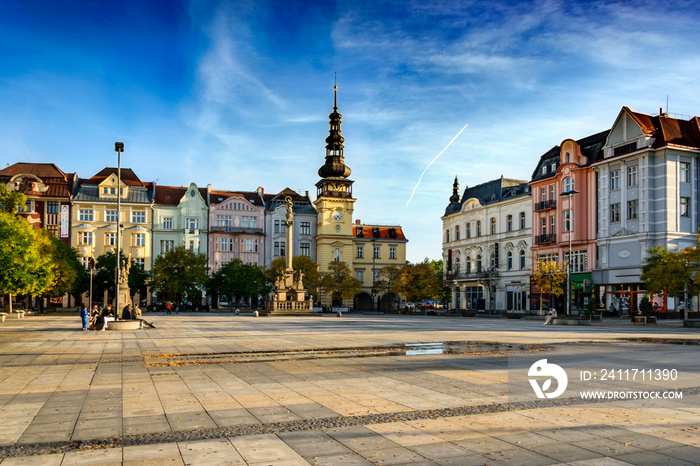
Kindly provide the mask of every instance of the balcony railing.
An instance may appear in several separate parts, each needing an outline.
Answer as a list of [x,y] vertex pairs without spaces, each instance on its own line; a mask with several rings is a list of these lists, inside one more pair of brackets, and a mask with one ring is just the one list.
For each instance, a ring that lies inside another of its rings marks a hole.
[[250,228],[227,226],[213,226],[209,228],[211,233],[221,233],[242,234],[259,235],[263,235],[263,228]]
[[554,209],[556,208],[556,200],[545,200],[535,204],[535,211],[539,211],[543,210]]
[[556,243],[556,234],[545,234],[543,235],[535,236],[535,243],[538,244]]

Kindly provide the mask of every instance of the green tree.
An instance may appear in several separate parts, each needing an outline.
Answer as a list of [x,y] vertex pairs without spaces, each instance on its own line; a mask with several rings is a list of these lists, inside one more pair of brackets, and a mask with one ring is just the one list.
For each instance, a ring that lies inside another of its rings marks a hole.
[[0,211],[5,212],[12,214],[17,213],[19,206],[23,206],[26,202],[26,196],[22,193],[14,191],[10,191],[3,183],[0,183]]
[[422,263],[408,264],[403,267],[401,278],[398,285],[398,289],[405,293],[407,301],[418,302],[424,299],[436,299],[440,290],[441,283],[436,272],[436,264],[432,263],[426,258]]
[[67,293],[83,292],[86,290],[79,290],[82,277],[86,275],[86,271],[79,259],[78,251],[58,239],[52,234],[45,230],[36,230],[37,233],[45,236],[47,241],[45,253],[50,255],[52,272],[54,276],[52,284],[45,292],[45,295],[54,297],[61,296]]
[[154,262],[152,270],[153,277],[152,287],[163,294],[166,299],[173,299],[179,302],[186,296],[193,296],[201,293],[208,279],[207,255],[191,251],[183,246],[179,246],[157,257]]
[[0,293],[9,295],[10,311],[12,311],[12,295],[29,294],[40,295],[52,286],[53,276],[49,255],[44,254],[49,244],[43,235],[34,230],[25,219],[6,212],[0,212]]
[[[308,293],[314,296],[318,295],[319,284],[320,276],[318,270],[318,264],[310,258],[306,256],[297,256],[292,258],[292,266],[294,270],[300,270],[303,274],[303,286]],[[271,283],[274,283],[278,277],[282,276],[286,267],[286,262],[285,258],[281,257],[272,261],[269,268],[266,271],[266,276]]]
[[531,284],[540,290],[540,315],[542,315],[543,294],[548,294],[556,296],[561,296],[564,292],[564,284],[566,280],[566,269],[564,265],[560,265],[555,261],[538,261],[536,265],[536,269],[531,278]]
[[221,269],[214,274],[207,287],[210,293],[215,296],[226,295],[234,297],[237,304],[241,298],[250,298],[252,302],[259,295],[265,296],[270,291],[271,287],[263,269],[253,264],[245,264],[239,259],[235,259],[221,266]]
[[691,268],[688,265],[688,258],[692,258],[692,251],[681,253],[671,252],[661,247],[653,247],[648,250],[647,256],[642,267],[641,281],[645,282],[647,292],[651,294],[656,294],[661,295],[664,293],[672,297],[685,290],[686,286],[693,282],[693,276]]
[[324,272],[320,280],[320,286],[323,291],[332,297],[333,303],[338,303],[344,300],[352,298],[361,292],[362,283],[353,276],[348,265],[344,262],[340,261],[331,261],[328,266],[328,270]]

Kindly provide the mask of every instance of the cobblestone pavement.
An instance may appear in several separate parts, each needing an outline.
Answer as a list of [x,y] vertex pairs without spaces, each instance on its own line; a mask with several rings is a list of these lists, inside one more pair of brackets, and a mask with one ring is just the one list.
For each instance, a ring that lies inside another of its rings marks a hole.
[[[615,319],[588,327],[542,326],[541,321],[451,317],[399,316],[332,316],[258,318],[213,313],[145,316],[157,328],[127,332],[81,332],[77,315],[34,316],[0,323],[0,458],[3,465],[141,464],[344,465],[451,464],[614,465],[637,464],[697,464],[700,460],[700,332],[671,321],[648,327],[634,327],[626,320]],[[594,382],[581,380],[584,371],[623,369],[674,368],[680,376],[661,380],[631,380],[621,372],[604,387],[622,391],[682,390],[683,400],[629,399],[586,401],[578,397],[578,389]],[[567,366],[570,390],[560,398],[537,400],[527,379],[532,362],[545,359]]]

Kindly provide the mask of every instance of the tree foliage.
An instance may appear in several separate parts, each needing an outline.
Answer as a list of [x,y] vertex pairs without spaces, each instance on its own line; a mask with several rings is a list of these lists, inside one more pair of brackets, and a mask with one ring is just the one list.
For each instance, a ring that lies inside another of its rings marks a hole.
[[[303,285],[305,290],[310,294],[316,296],[318,295],[320,275],[318,269],[318,264],[310,258],[306,256],[297,256],[292,258],[292,266],[294,270],[300,270],[303,274]],[[278,277],[282,276],[286,267],[286,262],[285,258],[281,257],[272,261],[269,268],[266,271],[266,276],[271,283],[274,283]]]
[[688,264],[688,258],[692,257],[692,251],[678,253],[672,252],[660,247],[653,247],[648,250],[648,254],[642,267],[642,271],[641,280],[645,282],[646,290],[653,294],[661,294],[665,291],[669,296],[674,296],[679,292],[684,290],[688,284],[692,283],[692,271]]
[[411,264],[407,264],[403,267],[400,281],[398,287],[399,290],[404,293],[408,301],[417,302],[426,299],[437,299],[441,285],[437,270],[437,264],[426,259],[421,263]]
[[343,300],[352,298],[361,292],[362,283],[353,276],[348,265],[344,262],[340,261],[333,261],[328,264],[328,269],[322,276],[320,280],[320,286],[323,291],[331,296],[335,300]]
[[50,255],[51,270],[53,277],[51,286],[43,292],[44,295],[53,296],[60,296],[67,293],[73,293],[86,291],[81,289],[82,279],[87,275],[85,269],[79,259],[79,255],[77,250],[72,248],[49,232],[45,230],[35,230],[37,234],[43,235],[47,241],[41,243],[45,246],[43,253]]
[[245,264],[239,259],[235,259],[222,266],[220,270],[214,273],[207,286],[208,291],[214,295],[226,295],[235,297],[237,303],[241,297],[253,298],[260,295],[265,296],[271,290],[271,286],[262,268],[252,264]]
[[19,206],[23,206],[26,202],[26,196],[22,193],[14,191],[10,191],[4,184],[0,183],[0,211],[8,213],[13,214],[17,213]]
[[12,295],[28,294],[41,295],[52,286],[54,279],[53,268],[50,254],[47,253],[50,247],[49,239],[40,230],[34,230],[25,219],[6,212],[0,212],[0,272],[0,293],[10,295],[10,306],[12,306]]
[[540,315],[542,311],[542,301],[544,293],[556,296],[561,296],[564,292],[564,286],[566,279],[566,268],[555,261],[538,261],[536,265],[536,269],[530,280],[532,285],[541,291],[540,300]]
[[173,299],[179,302],[186,296],[193,296],[200,293],[208,281],[208,260],[205,254],[193,252],[183,246],[179,246],[157,257],[154,262],[152,270],[153,278],[152,287],[163,294],[166,299]]

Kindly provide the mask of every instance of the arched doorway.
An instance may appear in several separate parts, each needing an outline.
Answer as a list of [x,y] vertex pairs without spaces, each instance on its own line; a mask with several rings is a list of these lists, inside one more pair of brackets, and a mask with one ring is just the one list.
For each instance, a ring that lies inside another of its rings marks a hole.
[[361,292],[355,296],[354,301],[354,306],[355,310],[362,311],[372,311],[372,295],[366,292]]
[[383,295],[380,299],[380,310],[385,311],[396,311],[396,304],[397,296],[394,292],[390,292]]

